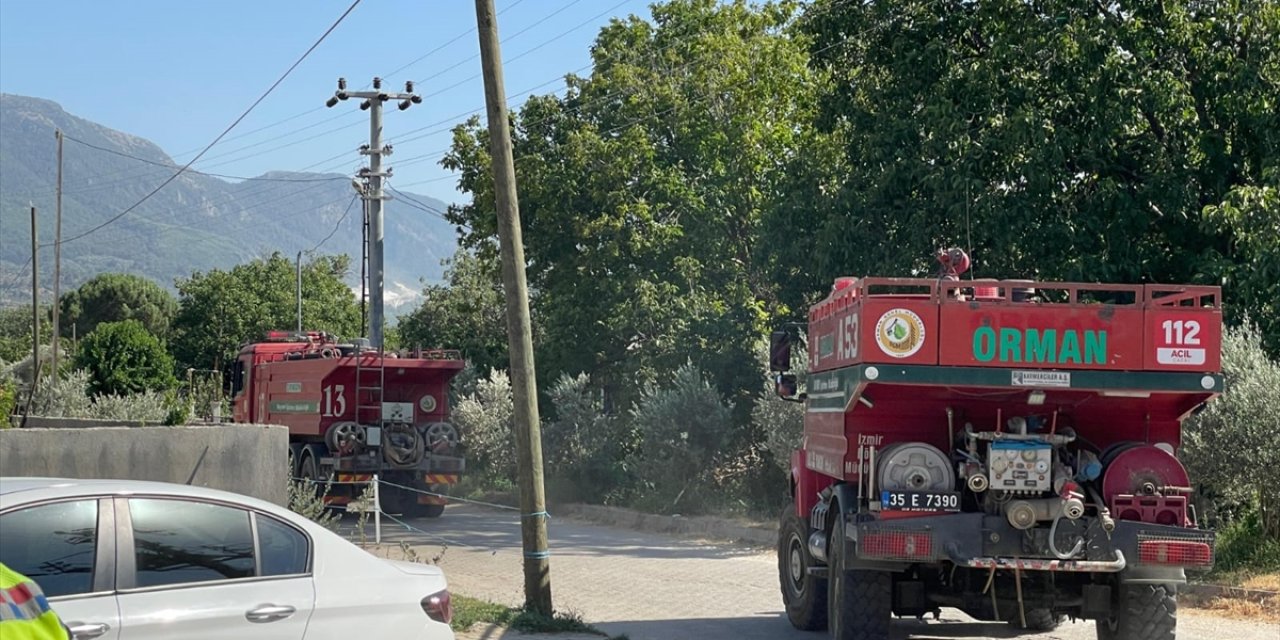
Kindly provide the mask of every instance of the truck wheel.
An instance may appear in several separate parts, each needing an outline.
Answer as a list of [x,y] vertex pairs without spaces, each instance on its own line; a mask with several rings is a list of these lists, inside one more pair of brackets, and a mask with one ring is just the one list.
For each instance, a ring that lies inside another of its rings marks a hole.
[[304,448],[301,453],[301,459],[298,466],[298,477],[305,482],[319,496],[322,491],[321,486],[315,483],[319,478],[317,458]]
[[1109,619],[1097,620],[1097,635],[1099,640],[1174,640],[1176,633],[1177,605],[1176,593],[1170,585],[1121,585],[1115,615]]
[[439,518],[444,512],[446,504],[417,504],[412,511],[417,516],[429,518]]
[[1025,613],[1026,623],[1025,627],[1015,610],[1013,618],[1008,623],[1015,628],[1031,632],[1046,632],[1055,630],[1066,619],[1064,614],[1056,614],[1048,609],[1028,609]]
[[889,636],[892,602],[892,576],[886,572],[862,570],[843,570],[844,536],[845,523],[842,516],[837,512],[829,548],[830,584],[828,592],[828,626],[833,640],[886,640]]
[[781,514],[777,553],[782,594],[788,619],[795,628],[807,631],[821,630],[827,628],[827,599],[828,579],[810,575],[808,568],[816,564],[808,549],[808,527],[806,522],[795,514],[795,506],[789,502]]

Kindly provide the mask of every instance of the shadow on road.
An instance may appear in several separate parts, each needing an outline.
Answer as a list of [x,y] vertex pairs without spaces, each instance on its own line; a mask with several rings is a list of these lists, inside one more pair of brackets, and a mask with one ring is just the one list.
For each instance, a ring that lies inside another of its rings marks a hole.
[[[761,613],[754,616],[734,618],[633,621],[623,621],[600,623],[595,625],[610,635],[625,634],[635,640],[663,639],[678,640],[691,640],[711,637],[722,638],[773,638],[803,640],[820,640],[827,637],[826,632],[804,632],[794,629],[780,612]],[[997,639],[1027,637],[1005,624],[955,620],[945,617],[938,621],[894,620],[889,640],[944,640],[966,638]]]

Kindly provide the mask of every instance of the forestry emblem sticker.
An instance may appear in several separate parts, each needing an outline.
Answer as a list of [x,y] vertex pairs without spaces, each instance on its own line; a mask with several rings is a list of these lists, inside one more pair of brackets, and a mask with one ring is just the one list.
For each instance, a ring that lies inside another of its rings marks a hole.
[[419,399],[419,407],[423,413],[430,413],[435,411],[437,407],[437,402],[433,395],[425,395]]
[[896,308],[885,312],[876,324],[875,333],[876,341],[882,352],[894,358],[907,358],[917,353],[925,342],[925,327],[921,318],[915,313],[907,309]]

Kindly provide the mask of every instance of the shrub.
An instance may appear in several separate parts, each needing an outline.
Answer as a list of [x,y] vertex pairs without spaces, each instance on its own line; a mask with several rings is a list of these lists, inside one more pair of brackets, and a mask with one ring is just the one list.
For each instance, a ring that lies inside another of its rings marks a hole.
[[638,505],[660,511],[682,510],[697,511],[725,497],[717,494],[713,475],[731,428],[731,411],[719,394],[692,363],[686,363],[673,374],[668,385],[646,384],[631,411],[632,423],[639,440],[639,447],[632,457],[631,466],[647,490]]
[[760,394],[754,400],[751,418],[753,425],[763,436],[762,445],[773,465],[784,472],[789,470],[791,453],[799,447],[803,431],[804,404],[795,402],[789,402],[777,396],[774,390],[774,383],[767,379]]
[[1206,410],[1186,422],[1181,455],[1195,481],[1206,486],[1206,493],[1221,496],[1227,511],[1211,515],[1229,520],[1231,506],[1256,504],[1261,531],[1274,540],[1280,540],[1280,430],[1275,428],[1276,407],[1280,406],[1280,364],[1269,359],[1264,351],[1260,332],[1247,322],[1243,327],[1229,330],[1223,338],[1223,369],[1226,385],[1225,395],[1210,404]]
[[488,377],[477,381],[473,392],[462,397],[453,409],[453,420],[459,430],[460,438],[466,448],[469,468],[483,482],[513,482],[515,478],[516,464],[515,442],[513,428],[513,402],[511,385],[507,372],[495,369],[490,371]]
[[17,393],[18,389],[15,381],[10,378],[0,375],[0,428],[6,428],[10,426],[9,416],[13,414],[17,404]]
[[[288,505],[289,509],[331,530],[336,530],[339,523],[339,514],[327,509],[323,501],[328,492],[328,484],[322,490],[311,482],[290,477],[287,484]],[[291,474],[293,467],[291,461],[288,469]]]
[[542,423],[542,436],[544,459],[550,486],[560,489],[561,498],[611,504],[622,500],[629,483],[625,462],[626,456],[635,450],[634,435],[627,422],[605,413],[602,393],[592,388],[590,378],[583,373],[576,376],[562,375],[551,388],[549,393],[555,417]]
[[176,381],[173,374],[173,360],[159,340],[136,320],[102,323],[83,340],[75,363],[90,373],[90,391],[93,395],[110,394],[127,394],[144,391],[162,391],[173,387]]
[[87,371],[75,370],[60,378],[44,378],[36,388],[31,407],[30,415],[76,418],[90,418],[95,416],[94,405],[87,392],[90,377]]
[[1264,535],[1261,519],[1255,504],[1244,510],[1235,520],[1218,531],[1216,542],[1214,574],[1233,573],[1242,571],[1256,573],[1275,572],[1280,571],[1280,539]]
[[172,402],[165,394],[152,391],[145,391],[128,395],[110,394],[96,396],[92,400],[91,418],[114,420],[131,423],[137,422],[160,423],[165,421],[172,407]]

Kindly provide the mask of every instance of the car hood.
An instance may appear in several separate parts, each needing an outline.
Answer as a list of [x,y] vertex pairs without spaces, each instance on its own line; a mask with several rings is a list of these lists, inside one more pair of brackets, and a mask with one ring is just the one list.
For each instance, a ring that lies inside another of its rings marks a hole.
[[444,573],[437,565],[386,559],[387,562],[405,574],[415,576],[426,576],[443,578]]

